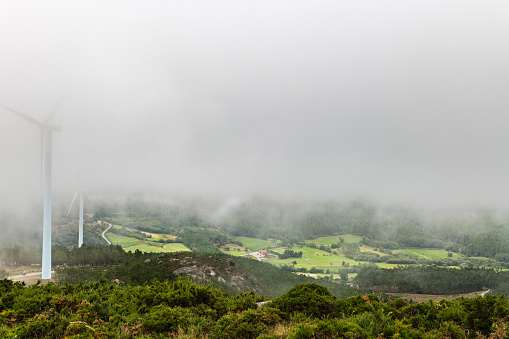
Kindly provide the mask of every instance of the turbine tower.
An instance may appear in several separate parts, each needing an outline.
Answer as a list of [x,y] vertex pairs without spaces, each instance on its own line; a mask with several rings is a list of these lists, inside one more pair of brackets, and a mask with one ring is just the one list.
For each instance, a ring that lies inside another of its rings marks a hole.
[[79,195],[80,200],[79,213],[79,232],[78,247],[81,247],[83,243],[83,194],[86,190],[82,188],[78,188],[76,191],[72,201],[66,217],[68,216],[75,201],[78,195]]
[[60,107],[61,101],[60,103],[50,116],[43,123],[37,120],[28,115],[0,104],[3,108],[14,113],[35,125],[40,129],[42,138],[41,153],[41,166],[43,185],[43,198],[44,202],[43,207],[43,231],[42,266],[42,279],[51,279],[51,188],[52,138],[52,133],[55,132],[60,131],[60,127],[52,124],[50,122]]

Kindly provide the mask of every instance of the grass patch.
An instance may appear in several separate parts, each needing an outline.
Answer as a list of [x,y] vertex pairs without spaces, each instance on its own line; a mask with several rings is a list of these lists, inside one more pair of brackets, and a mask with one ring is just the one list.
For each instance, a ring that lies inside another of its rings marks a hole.
[[355,235],[340,235],[338,236],[344,239],[344,243],[359,243],[362,239],[363,237]]
[[244,248],[238,245],[234,244],[226,244],[226,245],[219,247],[219,250],[224,253],[234,256],[241,256],[249,252]]
[[395,264],[385,263],[381,262],[383,263],[377,263],[375,264],[381,268],[393,268],[397,266],[404,266],[406,265]]
[[237,240],[241,241],[243,245],[252,251],[256,251],[262,249],[273,248],[277,246],[278,242],[274,239],[265,240],[256,238],[246,237],[237,237],[236,236]]
[[[288,265],[292,265],[292,262],[296,262],[295,267],[296,268],[304,267],[308,269],[312,268],[313,266],[320,269],[335,271],[345,268],[342,262],[351,266],[362,264],[368,264],[368,262],[358,261],[345,257],[340,251],[338,255],[330,254],[328,252],[305,246],[303,247],[293,247],[292,250],[296,252],[303,251],[303,258],[290,258],[286,259],[268,258],[264,260],[273,265],[278,266],[283,264]],[[393,268],[399,265],[398,264],[376,263],[376,265],[382,268]],[[367,246],[363,246],[365,251],[369,251],[379,253]],[[283,253],[285,249],[273,250],[277,253]]]
[[144,244],[138,244],[138,245],[126,247],[123,249],[127,252],[131,251],[134,252],[137,250],[140,250],[141,252],[152,253],[157,253],[166,252],[162,247],[150,246],[152,245]]
[[378,251],[377,251],[370,247],[369,246],[361,245],[360,247],[360,251],[363,252],[368,252],[377,254],[381,256],[385,256],[389,255]]
[[183,252],[187,251],[187,252],[191,251],[190,249],[183,244],[181,243],[168,243],[170,244],[165,244],[163,247],[164,252]]
[[135,252],[136,250],[140,250],[141,252],[152,253],[164,253],[162,252],[168,253],[175,252],[192,251],[181,243],[176,243],[166,244],[163,246],[154,246],[147,243],[143,243],[133,246],[125,247],[124,250],[129,251]]
[[[344,268],[343,261],[351,266],[365,262],[360,262],[347,258],[340,253],[336,255],[317,249],[305,246],[301,247],[293,247],[292,250],[296,252],[303,251],[303,258],[290,258],[286,259],[268,258],[265,261],[277,266],[284,264],[291,265],[293,261],[297,261],[296,268],[303,267],[308,269],[313,267],[327,269],[335,269]],[[275,250],[276,253],[284,253],[284,248],[279,250]]]
[[[422,258],[429,259],[443,259],[448,258],[448,251],[441,249],[414,249],[406,248],[408,249],[404,249],[394,250],[393,253],[397,253],[401,252]],[[453,252],[452,257],[459,257],[459,255]]]
[[160,233],[152,233],[141,231],[140,232],[152,238],[153,239],[169,239],[173,240],[177,238],[177,236],[173,235],[164,234]]
[[123,236],[112,233],[107,233],[106,236],[114,245],[119,245],[125,248],[126,247],[136,246],[136,245],[140,244],[140,240],[130,237]]
[[116,229],[122,229],[122,226],[120,225],[113,225],[113,228]]
[[306,240],[306,243],[314,243],[318,245],[329,245],[336,244],[340,242],[337,236],[329,236],[327,237],[322,237],[310,240]]
[[242,256],[248,253],[245,251],[228,251],[222,248],[219,248],[219,250],[223,253],[234,256]]

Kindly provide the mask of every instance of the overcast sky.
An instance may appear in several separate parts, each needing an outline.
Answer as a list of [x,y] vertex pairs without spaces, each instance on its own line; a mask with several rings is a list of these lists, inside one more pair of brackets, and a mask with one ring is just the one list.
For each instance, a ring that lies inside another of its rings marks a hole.
[[[188,195],[217,196],[224,198],[263,195],[286,198],[364,198],[399,203],[509,206],[509,1],[68,1],[0,1],[0,102],[43,121],[65,97],[53,121],[62,131],[54,134],[53,191],[71,195],[78,184],[95,191],[154,190]],[[40,134],[35,126],[0,108],[0,199],[22,202],[40,194]]]

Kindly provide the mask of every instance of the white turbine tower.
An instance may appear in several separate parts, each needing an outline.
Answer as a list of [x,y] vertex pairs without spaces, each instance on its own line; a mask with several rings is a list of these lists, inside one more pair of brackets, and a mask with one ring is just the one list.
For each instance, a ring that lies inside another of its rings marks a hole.
[[79,213],[79,232],[78,247],[81,247],[83,243],[83,195],[86,190],[82,188],[78,188],[76,191],[72,201],[66,217],[68,216],[75,201],[78,195],[79,195],[80,200]]
[[44,202],[43,207],[43,233],[42,266],[42,279],[51,279],[51,177],[52,133],[60,130],[60,127],[52,124],[50,122],[60,107],[61,101],[60,103],[52,114],[43,123],[25,114],[0,104],[3,108],[14,113],[37,126],[40,129],[42,138],[41,153],[41,167],[43,183],[43,198]]

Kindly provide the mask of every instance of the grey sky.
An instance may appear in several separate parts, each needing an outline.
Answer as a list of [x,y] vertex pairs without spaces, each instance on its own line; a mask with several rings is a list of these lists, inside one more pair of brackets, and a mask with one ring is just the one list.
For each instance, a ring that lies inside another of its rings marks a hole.
[[[63,128],[54,138],[54,191],[70,195],[78,182],[93,190],[159,189],[181,194],[229,197],[257,195],[306,198],[354,198],[361,196],[382,201],[445,204],[480,204],[500,207],[509,206],[509,3],[505,1],[241,1],[0,1],[0,102],[43,120],[70,88],[54,121]],[[40,193],[40,137],[37,129],[6,111],[0,110],[0,167],[1,198],[21,202]]]

